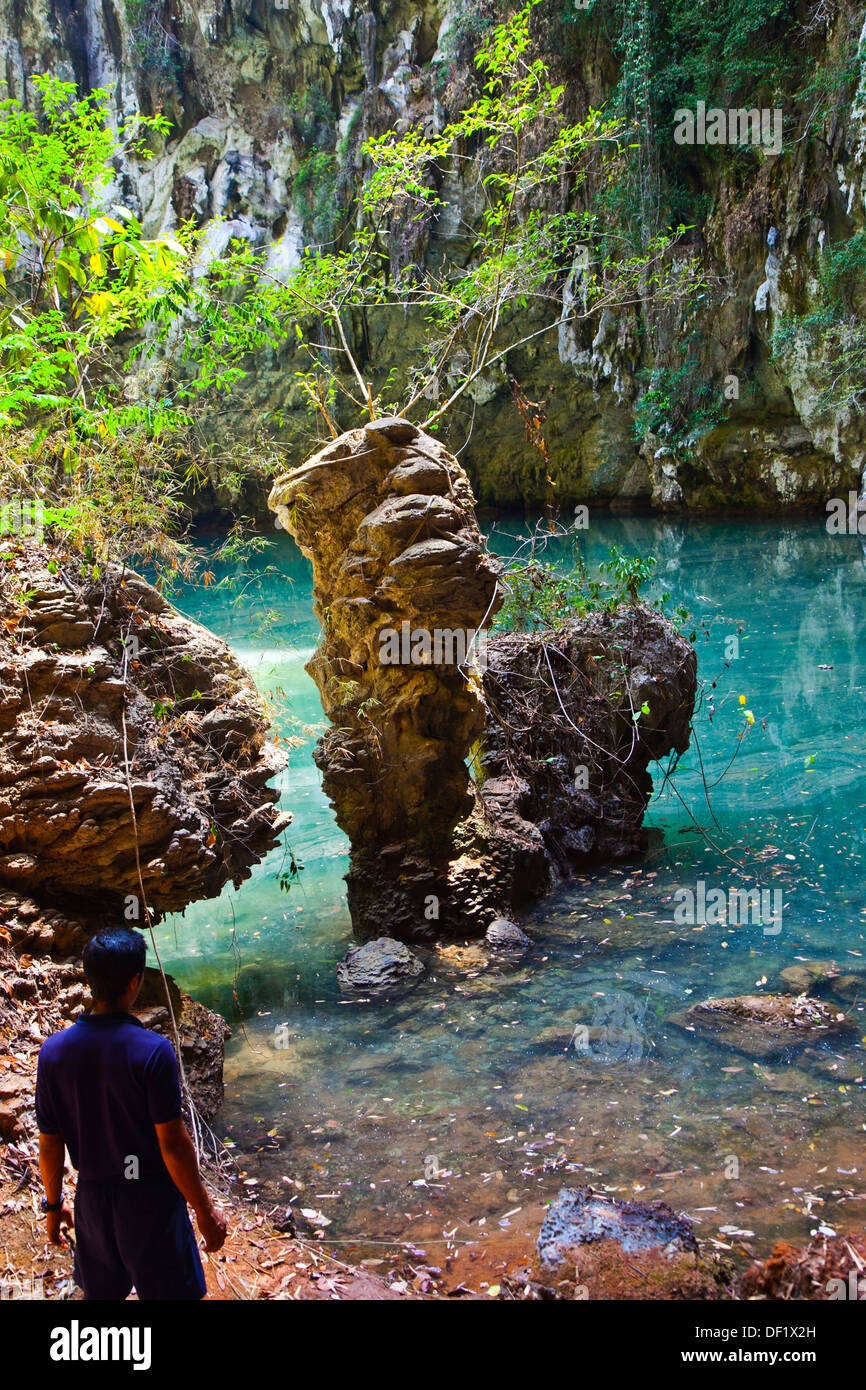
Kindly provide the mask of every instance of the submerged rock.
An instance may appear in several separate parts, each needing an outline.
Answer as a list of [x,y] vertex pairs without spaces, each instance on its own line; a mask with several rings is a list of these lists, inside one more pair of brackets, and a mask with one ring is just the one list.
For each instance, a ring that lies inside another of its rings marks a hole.
[[727,1272],[719,1262],[702,1257],[691,1223],[662,1202],[620,1201],[595,1192],[589,1187],[561,1190],[547,1212],[538,1238],[535,1280],[553,1296],[618,1299],[715,1299],[726,1293]]
[[793,964],[781,970],[780,975],[787,985],[800,993],[823,995],[829,993],[852,1003],[866,996],[866,977],[843,969],[834,961],[816,960],[807,960]]
[[341,989],[368,992],[377,994],[414,983],[424,972],[425,967],[421,959],[403,943],[393,938],[381,937],[350,948],[337,968],[337,976]]
[[768,1058],[830,1038],[836,1038],[853,1031],[853,1025],[843,1012],[820,1001],[801,995],[740,996],[705,1000],[670,1018],[669,1022],[685,1031],[696,1032],[724,1046],[759,1059]]
[[532,945],[532,940],[519,926],[507,919],[499,917],[495,919],[486,930],[485,941],[492,951],[501,954],[521,954]]
[[780,971],[780,977],[787,985],[798,993],[807,993],[817,986],[827,983],[843,973],[834,961],[820,960],[806,960],[801,962],[796,962]]

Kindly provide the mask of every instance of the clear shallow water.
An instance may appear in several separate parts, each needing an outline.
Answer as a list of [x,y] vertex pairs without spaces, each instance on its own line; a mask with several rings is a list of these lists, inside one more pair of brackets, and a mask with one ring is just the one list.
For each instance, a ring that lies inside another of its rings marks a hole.
[[[655,588],[690,609],[706,696],[695,721],[706,782],[715,785],[708,808],[695,746],[649,810],[656,843],[641,861],[572,881],[541,902],[524,922],[536,945],[519,967],[470,973],[441,958],[418,990],[397,1003],[360,1005],[340,998],[334,970],[351,939],[343,882],[348,849],[322,794],[311,751],[321,705],[303,666],[316,642],[308,565],[281,533],[235,606],[223,590],[188,590],[179,606],[227,640],[273,701],[280,737],[300,736],[283,779],[283,805],[295,814],[288,841],[303,867],[300,886],[280,892],[283,851],[275,851],[239,891],[191,908],[158,931],[163,959],[184,987],[226,1016],[236,1031],[226,1053],[226,1103],[216,1128],[234,1143],[252,1192],[326,1214],[325,1236],[346,1248],[376,1254],[399,1238],[428,1246],[537,1231],[541,1204],[563,1184],[585,1180],[623,1196],[662,1197],[694,1218],[702,1235],[763,1252],[768,1235],[803,1239],[822,1222],[843,1231],[861,1225],[866,1208],[866,1018],[858,1001],[846,1006],[859,1027],[852,1041],[768,1065],[695,1038],[667,1022],[672,1014],[704,997],[784,988],[778,972],[800,958],[834,958],[844,970],[866,971],[866,569],[857,538],[827,536],[820,521],[783,525],[730,522],[674,522],[629,517],[594,520],[582,543],[592,568],[612,545],[659,557]],[[767,937],[759,926],[677,925],[672,893],[701,879],[709,887],[782,889],[782,931]],[[491,543],[505,554],[525,528],[518,520],[497,523]],[[588,1050],[576,1050],[571,1040],[577,1025],[590,1027]],[[739,633],[739,656],[725,669],[726,640]],[[745,738],[741,694],[756,720]],[[727,1225],[756,1238],[718,1233]]]

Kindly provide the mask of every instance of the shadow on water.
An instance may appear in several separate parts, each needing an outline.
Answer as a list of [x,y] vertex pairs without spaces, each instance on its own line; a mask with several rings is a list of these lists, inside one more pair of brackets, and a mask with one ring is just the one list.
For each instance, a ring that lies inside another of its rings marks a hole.
[[[852,1041],[762,1062],[671,1027],[669,1016],[703,997],[784,988],[779,971],[803,958],[833,958],[847,972],[866,972],[866,755],[863,712],[866,699],[866,570],[857,537],[828,537],[820,521],[779,524],[596,518],[581,540],[591,569],[612,545],[659,558],[653,589],[689,609],[705,691],[692,746],[649,809],[655,845],[641,861],[573,880],[538,905],[525,923],[535,945],[521,966],[463,976],[439,964],[412,994],[382,1006],[340,998],[334,970],[351,937],[343,885],[348,849],[320,789],[311,751],[322,707],[303,665],[317,642],[309,567],[285,535],[246,572],[239,603],[221,590],[187,590],[179,605],[228,641],[273,702],[280,738],[300,737],[283,780],[283,804],[295,814],[288,842],[305,869],[288,894],[279,890],[284,851],[275,851],[240,890],[192,907],[159,930],[164,959],[183,985],[238,1025],[234,989],[246,1023],[228,1046],[222,1132],[237,1144],[245,1173],[267,1195],[324,1213],[326,1238],[373,1248],[398,1236],[431,1242],[538,1226],[539,1204],[566,1182],[588,1181],[618,1194],[666,1198],[695,1219],[700,1233],[739,1248],[769,1233],[804,1239],[822,1223],[847,1229],[863,1219],[866,1194],[863,1006],[856,993],[845,1006],[858,1025]],[[710,887],[782,889],[782,929],[677,921],[675,892],[701,882]],[[506,554],[526,527],[517,520],[497,522],[490,543]],[[555,541],[548,557],[570,564],[568,544]],[[742,740],[746,708],[755,718]]]

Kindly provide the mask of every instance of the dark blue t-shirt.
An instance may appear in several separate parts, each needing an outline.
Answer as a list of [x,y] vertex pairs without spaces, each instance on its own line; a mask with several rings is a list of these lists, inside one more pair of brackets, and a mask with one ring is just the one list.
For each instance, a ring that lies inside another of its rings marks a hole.
[[181,1096],[175,1052],[167,1040],[144,1027],[133,1015],[125,1013],[84,1014],[74,1025],[46,1039],[39,1053],[36,1090],[36,1116],[40,1133],[61,1135],[81,1181],[124,1182],[134,1179],[172,1181],[162,1159],[154,1125],[171,1121],[181,1116]]

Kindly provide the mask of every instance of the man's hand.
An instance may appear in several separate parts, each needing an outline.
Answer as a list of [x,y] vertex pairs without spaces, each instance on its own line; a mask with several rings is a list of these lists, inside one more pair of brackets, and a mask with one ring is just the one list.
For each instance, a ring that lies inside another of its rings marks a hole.
[[208,1195],[200,1176],[194,1147],[182,1119],[178,1118],[172,1121],[156,1124],[155,1129],[163,1159],[172,1179],[195,1213],[198,1226],[208,1251],[218,1251],[224,1243],[227,1231],[227,1223]]
[[208,1202],[206,1206],[196,1212],[196,1218],[199,1230],[205,1242],[205,1249],[211,1252],[219,1250],[224,1244],[228,1229],[226,1220],[212,1203]]
[[[58,1134],[39,1133],[39,1164],[46,1200],[53,1204],[61,1201],[64,1166],[65,1145],[62,1136]],[[51,1212],[46,1212],[46,1226],[48,1239],[52,1245],[65,1247],[69,1244],[62,1233],[62,1228],[73,1228],[73,1216],[65,1206]]]
[[63,1232],[67,1228],[73,1228],[73,1219],[72,1214],[68,1208],[64,1207],[59,1210],[46,1213],[46,1226],[49,1242],[53,1245],[64,1247],[68,1246],[68,1242]]

